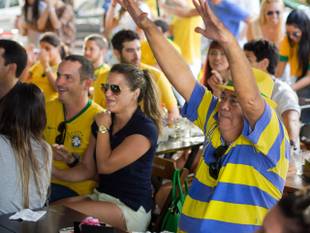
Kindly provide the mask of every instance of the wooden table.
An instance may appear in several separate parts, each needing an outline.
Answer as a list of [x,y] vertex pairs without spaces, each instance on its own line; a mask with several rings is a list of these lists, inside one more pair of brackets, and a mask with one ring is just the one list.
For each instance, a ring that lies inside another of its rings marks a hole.
[[[50,206],[47,212],[39,221],[35,222],[19,221],[13,221],[8,218],[13,214],[0,215],[0,232],[3,233],[11,232],[22,233],[59,233],[59,230],[65,227],[73,226],[73,222],[78,222],[85,218],[86,215],[66,207],[60,206]],[[105,233],[121,233],[122,231],[112,228],[108,231],[102,231]]]
[[167,141],[159,143],[157,148],[156,155],[177,153],[177,151],[191,149],[191,151],[189,155],[186,163],[184,167],[190,169],[191,166],[200,147],[204,142],[204,136],[202,135],[203,136],[187,137],[171,138]]

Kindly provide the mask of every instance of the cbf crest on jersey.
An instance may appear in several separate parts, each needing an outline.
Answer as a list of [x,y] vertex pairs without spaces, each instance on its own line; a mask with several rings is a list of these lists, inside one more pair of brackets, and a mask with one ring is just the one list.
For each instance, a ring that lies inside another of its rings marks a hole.
[[81,143],[81,137],[78,135],[74,135],[71,140],[72,146],[75,147],[80,147]]

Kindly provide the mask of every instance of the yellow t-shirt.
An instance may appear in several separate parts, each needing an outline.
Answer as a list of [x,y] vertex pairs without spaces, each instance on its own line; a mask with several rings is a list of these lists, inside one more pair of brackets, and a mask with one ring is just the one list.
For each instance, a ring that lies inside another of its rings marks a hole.
[[[146,39],[141,42],[141,62],[148,65],[153,66],[157,64],[157,62],[149,45]],[[179,53],[181,54],[181,50],[179,46],[175,43],[169,39],[168,40]]]
[[[172,90],[170,82],[167,79],[163,74],[162,72],[155,68],[151,66],[147,65],[141,63],[140,68],[148,70],[157,86],[159,91],[160,100],[163,107],[167,108],[168,111],[173,109],[177,107],[177,102]],[[93,98],[93,100],[101,106],[105,108],[106,108],[106,101],[105,96],[101,89],[101,84],[107,82],[107,80],[109,72],[105,72],[97,79],[96,83],[94,89],[95,87]]]
[[280,61],[287,62],[289,63],[290,67],[290,73],[292,77],[298,77],[300,76],[302,71],[298,66],[298,44],[294,44],[294,46],[292,47],[290,46],[287,35],[281,42],[279,47],[279,51]]
[[[103,110],[102,108],[91,100],[89,100],[86,106],[75,116],[71,119],[66,121],[66,134],[64,144],[65,148],[70,152],[78,155],[81,157],[83,156],[88,146],[91,132],[91,125],[94,119],[95,115]],[[64,121],[64,111],[62,103],[61,103],[58,98],[46,104],[47,125],[44,131],[44,137],[47,142],[51,145],[55,143],[55,138],[59,135],[58,128],[59,124]],[[69,182],[53,178],[52,183],[63,185],[71,189],[76,192],[80,195],[84,195],[88,194],[92,192],[95,185],[95,181],[91,180],[84,181],[80,182]],[[53,165],[59,169],[67,169],[69,168],[65,162],[53,160]]]
[[[200,34],[195,32],[194,29],[202,24],[201,18],[198,16],[194,16],[196,17],[175,17],[172,23],[173,41],[180,47],[182,54],[184,58],[188,64],[192,64],[196,61],[201,59],[201,36]],[[189,7],[193,7],[193,5],[190,0],[189,2]]]
[[110,70],[110,66],[106,64],[103,64],[101,65],[94,70],[95,81],[93,83],[93,87],[95,83],[99,76],[106,72]]
[[[39,87],[44,94],[45,98],[45,101],[48,102],[56,98],[57,98],[58,94],[57,92],[50,83],[45,73],[43,65],[39,62],[37,62],[29,69],[30,77],[26,82],[29,82],[34,84]],[[51,67],[53,71],[53,72],[56,76],[58,65]]]

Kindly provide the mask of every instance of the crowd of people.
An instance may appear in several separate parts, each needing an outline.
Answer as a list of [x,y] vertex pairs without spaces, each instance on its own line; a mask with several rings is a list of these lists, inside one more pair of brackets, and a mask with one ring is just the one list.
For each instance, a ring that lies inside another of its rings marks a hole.
[[[184,203],[178,226],[179,232],[233,232],[310,233],[310,190],[282,197],[290,159],[290,153],[300,147],[299,136],[300,120],[305,123],[310,122],[310,113],[300,111],[299,99],[310,97],[310,20],[308,15],[300,10],[292,10],[286,17],[283,0],[261,0],[259,13],[254,17],[240,4],[227,0],[175,0],[159,2],[158,9],[147,1],[111,0],[103,19],[104,34],[91,34],[84,38],[83,54],[74,54],[72,48],[75,35],[73,6],[68,2],[60,0],[26,0],[17,24],[21,32],[28,37],[28,45],[23,46],[12,40],[0,39],[0,164],[2,177],[0,185],[7,188],[0,193],[0,214],[12,213],[25,208],[40,209],[48,203],[54,205],[64,205],[118,228],[130,231],[145,232],[149,227],[154,206],[154,193],[151,181],[153,159],[155,155],[158,137],[165,127],[173,125],[181,116],[186,117],[203,131],[205,140],[188,194]],[[201,48],[208,39],[207,51]],[[40,53],[33,53],[35,47]]]

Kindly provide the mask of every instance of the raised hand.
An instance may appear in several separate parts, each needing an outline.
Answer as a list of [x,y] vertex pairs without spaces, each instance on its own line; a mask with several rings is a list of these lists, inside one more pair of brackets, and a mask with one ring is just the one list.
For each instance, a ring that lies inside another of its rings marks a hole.
[[147,27],[147,26],[150,21],[147,17],[147,13],[143,12],[139,7],[137,1],[133,0],[115,0],[120,4],[121,4],[123,8],[127,10],[130,15],[137,25],[139,27],[143,29]]
[[207,2],[207,0],[193,0],[193,3],[197,11],[202,18],[204,22],[205,26],[205,29],[198,27],[195,30],[195,31],[212,40],[216,40],[220,43],[225,43],[232,39],[233,37],[231,33],[227,30],[219,19],[214,15]]

